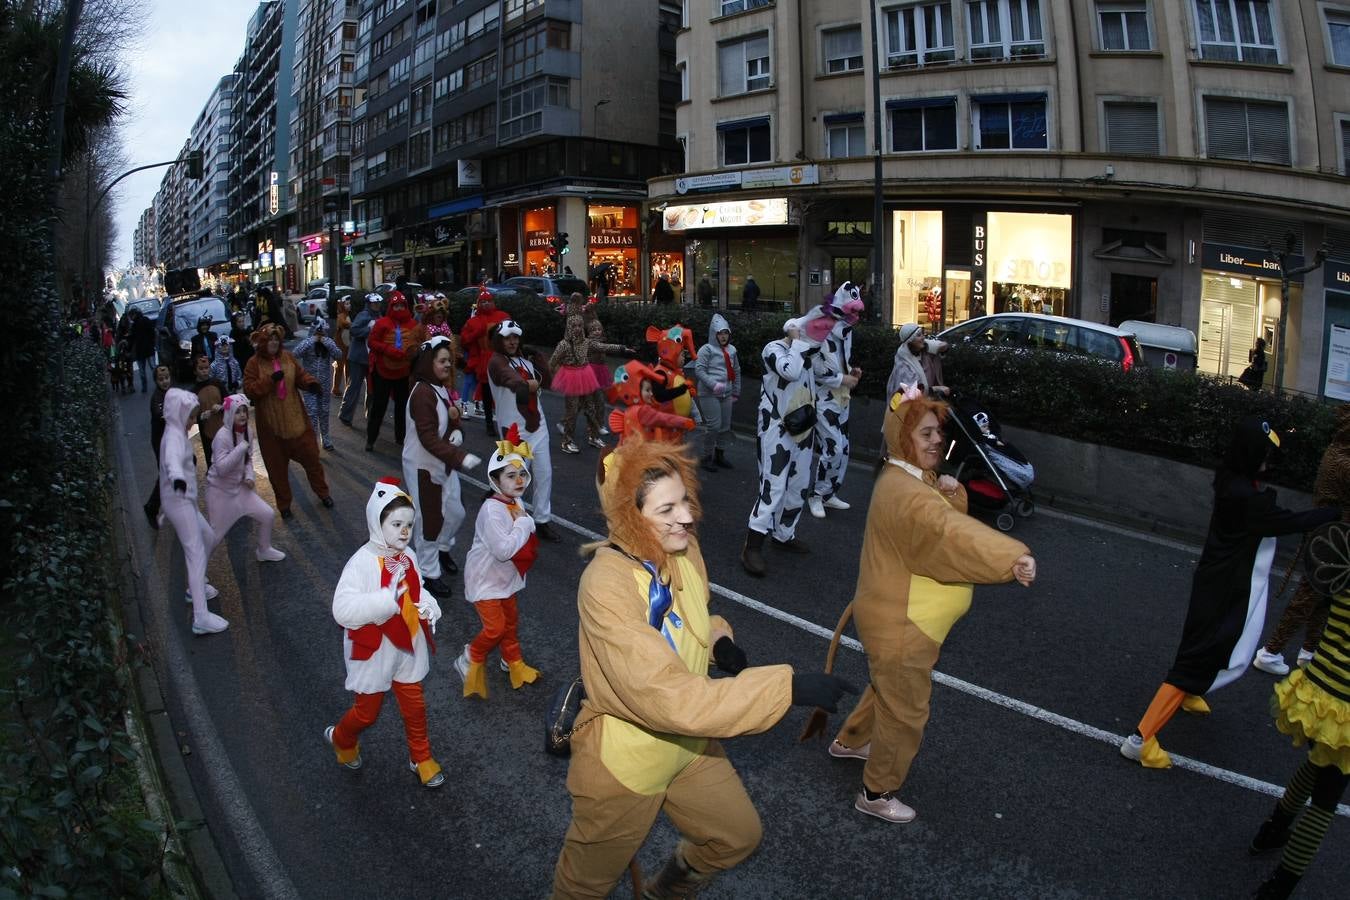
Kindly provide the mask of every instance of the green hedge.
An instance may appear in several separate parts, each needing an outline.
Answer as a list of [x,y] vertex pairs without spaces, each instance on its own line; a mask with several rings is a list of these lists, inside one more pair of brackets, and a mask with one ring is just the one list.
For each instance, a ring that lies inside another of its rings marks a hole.
[[[1294,429],[1271,474],[1272,482],[1310,492],[1319,459],[1333,432],[1332,406],[1312,398],[1251,392],[1234,382],[1201,374],[1140,367],[1129,373],[1103,361],[1046,352],[998,351],[955,345],[944,358],[944,375],[949,386],[967,396],[978,397],[1005,423],[1073,439],[1143,452],[1212,469],[1218,463],[1236,421],[1247,414],[1261,413],[1282,429]],[[664,327],[680,322],[694,330],[696,346],[706,342],[712,309],[609,301],[598,308],[608,341],[638,347],[649,324]],[[854,329],[854,361],[864,372],[857,394],[880,398],[890,372],[897,342],[893,328],[863,323]],[[785,314],[725,312],[747,376],[762,376],[761,348],[780,336]],[[540,299],[526,295],[503,298],[499,304],[521,323],[527,343],[549,351],[562,336],[564,317]],[[469,301],[456,300],[450,321],[458,329],[469,313]]]

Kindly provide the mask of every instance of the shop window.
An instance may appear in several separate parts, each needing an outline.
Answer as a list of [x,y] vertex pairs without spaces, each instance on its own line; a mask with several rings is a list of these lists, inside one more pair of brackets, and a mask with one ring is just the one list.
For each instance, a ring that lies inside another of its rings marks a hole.
[[[767,7],[773,5],[774,0],[714,0],[715,5],[714,14],[720,16],[730,15],[752,9]],[[686,0],[685,6],[692,0]]]
[[727,123],[718,126],[723,165],[742,165],[759,162],[766,162],[771,159],[770,140],[770,126],[767,119],[759,119],[747,122]]
[[974,103],[975,146],[977,150],[999,149],[1043,149],[1048,147],[1047,102],[1044,95],[1001,98],[997,97],[981,99]]
[[1341,149],[1340,170],[1342,175],[1350,175],[1350,119],[1341,119],[1339,123]]
[[1292,161],[1287,104],[1281,102],[1255,101],[1236,99],[1204,97],[1206,143],[1206,154],[1208,158],[1290,165]]
[[994,302],[993,312],[1028,312],[1063,315],[1068,311],[1068,293],[1072,283],[1072,216],[1066,214],[996,212],[987,213],[987,270]]
[[1275,33],[1273,4],[1267,0],[1193,0],[1201,59],[1272,64],[1279,63],[1279,51]]
[[1147,0],[1098,0],[1096,7],[1099,46],[1101,50],[1114,51],[1148,51],[1152,49]]
[[588,210],[588,230],[587,267],[593,279],[602,277],[605,282],[607,294],[615,296],[636,296],[639,292],[638,247],[638,207],[632,206],[589,205]]
[[830,74],[863,70],[863,63],[861,26],[854,26],[822,31],[823,52],[826,72]]
[[1110,276],[1110,322],[1117,326],[1122,322],[1129,320],[1151,322],[1156,321],[1157,307],[1157,278],[1112,272]]
[[831,122],[827,116],[826,135],[826,155],[830,158],[845,158],[863,156],[867,154],[865,128],[861,113],[855,118]]
[[887,10],[885,14],[886,44],[886,66],[891,69],[906,68],[954,61],[955,47],[951,3],[947,0],[940,2],[920,3]]
[[1046,55],[1039,0],[971,0],[967,4],[967,27],[970,59],[976,61],[994,61],[1018,58],[1038,58]]
[[726,240],[728,271],[728,304],[734,307],[744,306],[745,287],[752,277],[760,290],[756,308],[761,311],[796,308],[798,246],[796,237],[779,238],[735,238]]
[[710,294],[713,298],[713,305],[722,305],[716,301],[721,289],[719,244],[718,240],[690,240],[687,245],[691,270],[688,275],[694,280],[696,297],[707,298]]
[[1106,153],[1156,156],[1161,154],[1158,107],[1154,101],[1108,101],[1103,103],[1103,112]]
[[940,297],[943,277],[943,213],[939,211],[910,211],[894,211],[892,222],[892,323],[898,325],[912,322],[927,323],[933,299]]
[[957,148],[956,121],[956,98],[941,99],[909,103],[892,101],[888,103],[891,134],[891,152],[911,152],[929,150],[948,150]]
[[1350,66],[1350,9],[1339,9],[1323,7],[1327,32],[1328,56],[1335,65]]
[[718,48],[719,80],[719,96],[729,96],[770,87],[770,60],[768,35],[761,34],[747,38],[721,44]]

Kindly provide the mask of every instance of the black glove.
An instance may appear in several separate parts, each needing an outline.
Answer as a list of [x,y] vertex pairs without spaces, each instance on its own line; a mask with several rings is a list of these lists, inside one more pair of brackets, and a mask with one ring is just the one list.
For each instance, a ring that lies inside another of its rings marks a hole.
[[857,695],[859,690],[851,684],[835,676],[822,673],[794,673],[792,680],[792,692],[791,701],[792,705],[819,707],[831,713],[837,712],[837,703],[844,694]]
[[731,637],[723,636],[714,643],[712,650],[715,663],[720,670],[734,676],[740,673],[748,664],[746,655],[742,649],[732,641]]
[[281,382],[284,378],[284,372],[280,370],[273,372],[271,377],[274,382]]
[[186,481],[182,479],[175,479],[173,482],[173,487],[176,493],[185,494],[187,487]]

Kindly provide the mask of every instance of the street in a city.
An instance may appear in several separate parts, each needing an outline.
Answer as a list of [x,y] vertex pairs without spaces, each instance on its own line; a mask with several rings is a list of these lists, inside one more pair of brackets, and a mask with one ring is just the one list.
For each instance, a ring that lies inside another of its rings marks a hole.
[[[952,634],[939,661],[930,727],[901,797],[919,811],[914,824],[891,825],[852,810],[863,764],[830,758],[822,741],[797,742],[806,712],[797,708],[768,733],[726,741],[727,751],[763,820],[764,843],[753,857],[713,883],[706,896],[732,898],[1017,897],[1246,898],[1273,863],[1248,855],[1247,844],[1302,755],[1271,724],[1272,677],[1254,670],[1214,696],[1209,718],[1178,717],[1162,737],[1177,767],[1146,771],[1117,753],[1171,662],[1185,610],[1197,548],[1043,509],[1016,529],[1040,562],[1035,586],[978,587],[973,608]],[[151,658],[212,840],[239,897],[322,898],[372,893],[399,898],[544,897],[570,814],[565,762],[543,753],[545,707],[556,686],[577,673],[576,585],[584,563],[577,549],[604,531],[593,481],[597,451],[555,456],[554,514],[564,541],[544,545],[521,598],[521,637],[526,659],[545,673],[542,682],[513,692],[504,674],[489,667],[489,700],[464,699],[452,660],[478,627],[458,579],[436,631],[438,651],[425,683],[432,748],[449,777],[444,789],[425,791],[408,771],[401,724],[392,700],[362,742],[365,768],[353,773],[338,766],[322,734],[351,704],[343,685],[342,636],[331,615],[332,593],[346,558],[365,538],[364,505],[374,479],[400,473],[390,422],[372,454],[363,452],[364,430],[334,424],[337,450],[323,457],[336,506],[325,510],[293,469],[295,518],[277,523],[275,543],[290,555],[281,564],[254,561],[252,525],[238,525],[207,570],[230,629],[218,636],[192,636],[181,555],[171,528],[150,532],[138,510],[155,471],[145,447],[145,395],[117,400],[118,459],[129,541],[143,578],[138,600]],[[701,544],[713,585],[713,608],[729,620],[751,663],[790,663],[797,671],[821,668],[830,632],[852,592],[873,473],[855,462],[844,487],[853,509],[803,521],[807,557],[768,551],[769,575],[760,581],[743,572],[738,557],[754,489],[753,444],[742,435],[729,456],[736,469],[703,476]],[[1299,889],[1308,897],[1341,897],[1350,874],[1344,805],[1322,853]],[[649,874],[661,866],[677,837],[664,817],[648,838],[639,859]],[[481,473],[462,479],[468,515],[453,556],[462,565],[483,493]],[[861,687],[868,677],[856,642],[841,652],[837,672]],[[480,420],[468,420],[465,443],[477,454],[489,452]],[[258,492],[270,501],[272,492],[258,463]]]

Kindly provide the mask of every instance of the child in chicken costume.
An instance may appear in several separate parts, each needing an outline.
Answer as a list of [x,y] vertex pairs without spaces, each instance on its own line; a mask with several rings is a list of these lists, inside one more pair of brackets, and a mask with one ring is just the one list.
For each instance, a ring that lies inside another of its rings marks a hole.
[[609,420],[610,430],[620,437],[620,445],[629,440],[642,439],[678,442],[696,426],[692,418],[661,410],[654,397],[654,387],[663,383],[663,376],[642,362],[633,360],[615,369],[612,383],[606,391],[606,399],[617,408],[611,412]]
[[518,612],[517,595],[525,586],[527,573],[537,557],[538,545],[535,522],[525,511],[519,499],[530,482],[531,447],[521,438],[518,427],[513,424],[488,461],[488,474],[494,492],[481,506],[475,525],[474,539],[464,566],[466,600],[473,604],[482,624],[480,632],[463,650],[455,665],[464,683],[463,695],[488,698],[485,664],[491,651],[500,647],[502,668],[508,672],[514,690],[536,681],[541,673],[524,662],[517,634]]
[[415,557],[406,551],[412,535],[415,512],[413,499],[400,489],[396,479],[383,479],[376,484],[365,507],[369,540],[347,561],[334,594],[333,617],[344,629],[344,658],[346,662],[346,689],[355,693],[354,705],[335,726],[328,726],[324,735],[341,765],[353,771],[362,767],[359,743],[360,734],[377,720],[386,692],[393,689],[403,719],[409,753],[409,768],[428,789],[442,786],[446,778],[432,755],[428,738],[422,682],[429,670],[429,654],[435,651],[432,635],[442,612],[436,600],[424,589]]
[[224,423],[213,439],[213,460],[206,477],[206,495],[209,521],[217,544],[223,540],[236,522],[245,516],[253,519],[259,524],[256,557],[259,561],[282,561],[286,555],[271,544],[275,511],[255,492],[255,434],[251,421],[251,405],[244,394],[232,394],[222,401]]

